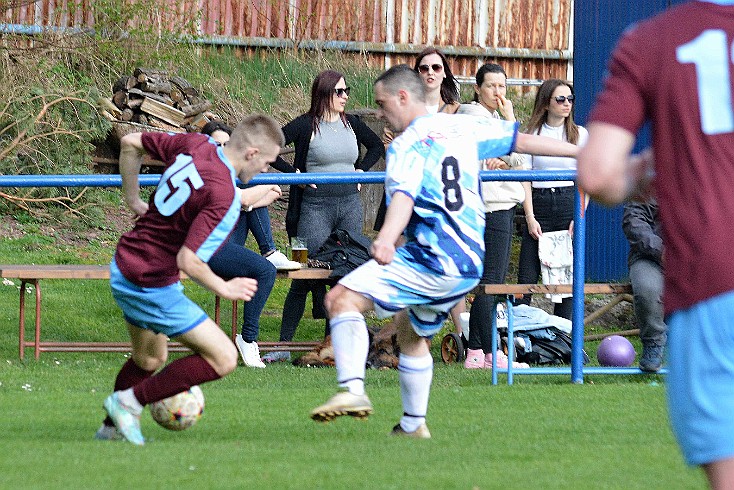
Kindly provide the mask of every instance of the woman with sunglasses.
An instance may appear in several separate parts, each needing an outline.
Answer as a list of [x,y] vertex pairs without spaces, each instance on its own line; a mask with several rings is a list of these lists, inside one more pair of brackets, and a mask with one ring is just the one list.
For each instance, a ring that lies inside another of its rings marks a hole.
[[[573,181],[544,181],[542,182],[524,182],[525,194],[524,208],[526,225],[523,229],[518,272],[518,284],[533,284],[537,282],[541,272],[539,256],[539,238],[545,232],[568,230],[572,235],[575,200]],[[574,100],[573,87],[568,83],[559,79],[548,79],[540,87],[536,95],[533,111],[526,127],[526,132],[550,137],[583,146],[588,138],[588,131],[575,123],[573,106]],[[576,159],[570,158],[529,156],[530,167],[534,170],[576,170]],[[567,297],[554,305],[554,315],[571,320],[572,312],[572,297]],[[531,296],[526,295],[515,304],[530,304]]]
[[[484,237],[485,243],[484,267],[481,283],[504,283],[509,267],[516,205],[524,201],[525,195],[522,184],[518,182],[484,181],[482,185],[486,224]],[[462,104],[457,113],[511,121],[516,121],[512,102],[507,97],[507,74],[499,64],[488,63],[481,66],[475,75],[474,100],[471,104]],[[472,303],[470,312],[468,345],[465,365],[466,369],[491,368],[494,349],[491,347],[490,334],[494,301],[491,295],[477,295]],[[508,156],[500,158],[493,158],[482,162],[482,170],[513,169],[523,169],[526,161],[522,154],[513,153]],[[507,358],[501,357],[497,359],[499,367],[506,367]]]
[[[313,82],[311,92],[311,105],[309,111],[288,123],[282,128],[287,145],[293,143],[295,149],[294,166],[297,172],[359,172],[368,170],[385,154],[381,139],[361,119],[345,112],[350,90],[342,74],[331,69],[318,74]],[[343,229],[356,236],[363,233],[363,213],[358,183],[347,184],[311,185],[305,186],[291,185],[286,220],[286,230],[289,237],[302,237],[306,238],[309,255],[314,254],[334,230]],[[323,302],[326,291],[325,281],[311,280],[293,280],[284,304],[280,335],[280,341],[291,341],[304,311],[308,292],[312,291],[314,318],[325,318]],[[285,361],[290,360],[290,352],[271,352],[263,358],[266,362]],[[367,149],[364,157],[360,160],[360,147]],[[326,327],[328,335],[328,319]]]

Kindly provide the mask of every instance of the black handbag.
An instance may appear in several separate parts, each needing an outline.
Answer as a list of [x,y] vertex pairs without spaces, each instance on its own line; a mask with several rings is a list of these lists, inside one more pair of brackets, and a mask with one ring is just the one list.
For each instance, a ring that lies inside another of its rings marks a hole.
[[322,246],[309,258],[327,264],[331,270],[330,278],[335,279],[340,279],[358,267],[371,259],[370,250],[371,243],[368,238],[361,234],[354,235],[345,230],[337,229],[332,232]]

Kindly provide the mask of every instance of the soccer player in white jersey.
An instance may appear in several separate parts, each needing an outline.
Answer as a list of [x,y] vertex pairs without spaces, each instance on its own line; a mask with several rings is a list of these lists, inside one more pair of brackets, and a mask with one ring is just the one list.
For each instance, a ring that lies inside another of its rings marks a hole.
[[[439,331],[451,308],[477,285],[481,276],[484,251],[484,209],[480,191],[479,160],[505,155],[512,151],[575,157],[577,146],[542,137],[517,133],[517,123],[462,115],[428,114],[425,105],[424,85],[416,72],[406,65],[398,65],[383,73],[375,82],[374,91],[380,117],[401,135],[394,140],[387,151],[386,191],[388,205],[385,222],[371,248],[373,259],[346,276],[327,294],[326,305],[331,321],[331,330],[340,392],[311,412],[311,419],[326,422],[343,415],[363,418],[372,413],[372,405],[364,390],[365,365],[368,351],[368,333],[362,312],[373,309],[382,317],[395,315],[401,354],[398,367],[404,415],[391,433],[418,438],[430,438],[430,433],[425,423],[433,366],[427,340]],[[396,249],[395,244],[402,233],[406,244]]]

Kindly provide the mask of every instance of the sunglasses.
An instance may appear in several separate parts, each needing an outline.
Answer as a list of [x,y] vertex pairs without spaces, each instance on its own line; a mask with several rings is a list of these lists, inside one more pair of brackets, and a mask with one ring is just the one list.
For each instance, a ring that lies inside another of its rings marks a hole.
[[335,95],[341,98],[345,96],[349,96],[350,92],[350,87],[345,87],[347,88],[336,88],[334,89]]
[[554,98],[555,100],[558,104],[562,104],[566,102],[567,99],[569,101],[568,102],[572,104],[573,103],[575,99],[574,95],[571,95],[567,96],[557,96]]
[[442,64],[434,64],[430,65],[426,64],[423,64],[419,65],[418,70],[421,74],[425,74],[428,73],[429,69],[432,69],[434,73],[439,73],[444,70],[442,69],[444,68]]

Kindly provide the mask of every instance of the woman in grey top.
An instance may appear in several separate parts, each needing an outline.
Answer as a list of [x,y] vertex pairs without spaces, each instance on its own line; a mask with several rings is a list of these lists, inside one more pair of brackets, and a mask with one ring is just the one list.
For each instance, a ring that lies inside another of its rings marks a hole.
[[[308,112],[291,121],[282,128],[288,144],[293,143],[295,148],[294,167],[299,172],[357,172],[369,170],[385,153],[381,139],[363,122],[356,116],[344,113],[350,90],[342,74],[331,69],[320,73],[313,82],[311,93],[311,106]],[[363,233],[363,214],[358,183],[321,185],[291,186],[285,226],[289,236],[306,237],[309,254],[315,254],[334,229],[343,229],[355,235]],[[280,341],[291,341],[304,311],[308,292],[312,290],[315,317],[323,317],[323,301],[326,289],[323,281],[293,280],[285,301],[280,336]],[[285,361],[290,357],[288,352],[273,352],[263,358],[267,361]],[[365,156],[359,161],[360,145],[366,148]]]

